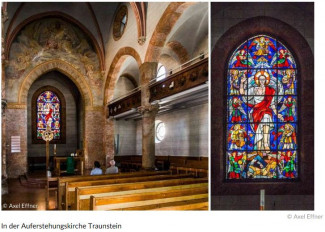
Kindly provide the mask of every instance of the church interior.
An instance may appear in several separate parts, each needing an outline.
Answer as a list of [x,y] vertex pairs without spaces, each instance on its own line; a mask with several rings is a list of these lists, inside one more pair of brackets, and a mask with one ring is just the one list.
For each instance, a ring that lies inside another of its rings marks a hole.
[[209,60],[209,2],[45,2],[2,2],[2,74],[2,131],[1,168],[2,210],[208,210],[209,118],[208,92]]
[[315,210],[314,203],[314,3],[310,2],[213,2],[211,6],[211,116],[211,155],[211,210]]

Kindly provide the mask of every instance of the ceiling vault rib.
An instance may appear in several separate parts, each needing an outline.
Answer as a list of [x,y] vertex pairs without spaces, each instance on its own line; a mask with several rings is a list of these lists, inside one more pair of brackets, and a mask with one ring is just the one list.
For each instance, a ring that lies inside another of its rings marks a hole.
[[[90,2],[86,3],[90,11],[95,25],[97,30],[98,35],[99,33],[101,45],[102,47],[102,51],[101,51],[103,54],[104,60],[106,56],[105,51],[105,49],[103,37],[102,32],[101,32],[97,18],[93,9]],[[104,68],[106,67],[104,66],[103,66]]]
[[12,18],[12,20],[10,20],[10,23],[7,30],[6,43],[7,45],[8,43],[8,39],[9,39],[11,35],[9,33],[11,32],[13,25],[22,9],[25,4],[26,3],[21,3],[15,12]]

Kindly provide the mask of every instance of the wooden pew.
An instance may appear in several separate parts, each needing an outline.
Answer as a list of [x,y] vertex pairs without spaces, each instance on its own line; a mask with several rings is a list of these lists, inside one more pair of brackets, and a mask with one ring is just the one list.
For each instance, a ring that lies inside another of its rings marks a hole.
[[161,175],[170,174],[170,172],[168,171],[161,171],[157,172],[151,171],[153,172],[143,171],[145,172],[125,173],[111,174],[105,175],[85,176],[76,176],[62,177],[58,178],[58,189],[57,200],[59,209],[62,209],[62,204],[65,194],[66,187],[66,183],[70,182],[83,181],[99,180],[110,179],[121,178],[126,177],[124,178],[133,177],[148,176],[157,175]]
[[171,166],[170,169],[173,173],[180,174],[184,173],[189,174],[191,173],[195,175],[195,177],[207,177],[208,175],[208,171],[207,169],[197,168],[185,167]]
[[180,210],[184,211],[185,210],[208,210],[209,205],[208,201],[203,201],[205,202],[200,202],[190,203],[188,202],[179,204],[179,205],[172,206],[168,206],[164,207],[151,209],[152,210],[169,210],[167,211],[174,210]]
[[175,203],[187,203],[194,200],[203,199],[207,200],[208,196],[208,183],[201,183],[197,184],[181,185],[165,187],[157,188],[148,188],[140,190],[136,193],[126,194],[123,192],[116,192],[117,196],[95,197],[91,195],[90,202],[90,210],[123,210],[127,209],[130,210],[134,209],[139,210],[140,206],[142,210],[146,209],[159,208],[160,205]]
[[168,175],[160,175],[146,176],[134,177],[111,179],[97,180],[89,181],[67,182],[66,185],[64,205],[66,210],[68,210],[68,207],[71,206],[73,207],[75,202],[75,190],[77,187],[94,186],[106,185],[111,184],[115,184],[130,183],[137,182],[154,181],[161,180],[176,179],[192,177],[194,176],[191,174],[172,175],[166,174]]
[[[81,187],[77,187],[75,191],[75,208],[73,209],[80,210],[90,210],[90,196],[99,197],[109,196],[113,196],[117,194],[116,192],[126,191],[123,193],[128,194],[135,193],[141,189],[152,188],[166,187],[170,186],[185,185],[203,183],[208,182],[207,178],[182,178],[178,179],[155,181],[139,182],[133,183],[119,184],[105,185],[99,186]],[[119,195],[122,193],[118,193]]]

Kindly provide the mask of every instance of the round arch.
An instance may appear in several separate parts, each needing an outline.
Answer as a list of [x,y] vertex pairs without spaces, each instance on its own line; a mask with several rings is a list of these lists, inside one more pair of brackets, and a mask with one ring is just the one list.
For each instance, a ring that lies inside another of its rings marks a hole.
[[173,2],[168,5],[168,6],[164,12],[157,25],[155,29],[149,42],[149,43],[145,57],[145,62],[158,62],[159,57],[162,49],[163,48],[167,38],[171,31],[172,31],[173,27],[186,9],[192,5],[197,4],[193,2]]
[[141,59],[139,55],[135,49],[131,47],[124,47],[119,50],[114,57],[109,70],[108,73],[105,84],[104,94],[104,105],[105,105],[110,101],[113,96],[113,94],[115,86],[121,66],[127,57],[128,56],[129,56],[133,57],[136,61],[139,67],[140,67],[142,63]]
[[[211,148],[211,162],[212,168],[211,172],[212,184],[212,195],[236,194],[254,194],[258,193],[259,189],[264,189],[269,194],[312,194],[314,187],[314,156],[311,152],[312,143],[307,143],[313,136],[314,132],[313,123],[313,109],[314,105],[313,101],[314,61],[313,54],[306,40],[297,30],[286,23],[272,17],[259,16],[242,21],[225,32],[217,42],[212,51],[211,59],[213,63],[211,66]],[[263,182],[255,183],[231,183],[224,180],[224,148],[225,144],[224,139],[220,134],[224,134],[226,118],[226,109],[224,104],[226,93],[226,80],[227,66],[229,58],[240,43],[253,36],[259,34],[265,34],[277,37],[284,43],[293,54],[296,60],[298,68],[298,74],[300,102],[299,110],[300,114],[299,130],[300,136],[299,140],[300,148],[300,174],[299,181],[267,183]]]
[[93,107],[93,99],[91,91],[83,75],[79,72],[72,66],[64,61],[58,60],[50,60],[52,61],[45,62],[33,68],[30,72],[26,74],[22,77],[22,81],[19,88],[18,97],[18,104],[27,104],[27,98],[28,92],[30,88],[34,81],[44,74],[52,71],[56,70],[62,73],[72,80],[77,87],[82,96],[86,108],[88,106]]
[[67,21],[72,24],[76,25],[78,27],[90,38],[92,43],[94,46],[99,59],[100,65],[101,70],[104,70],[104,51],[102,50],[93,34],[81,23],[76,19],[64,13],[56,11],[51,11],[53,12],[47,12],[34,15],[26,19],[22,22],[16,27],[13,30],[7,37],[5,48],[5,53],[6,59],[9,59],[10,49],[13,42],[16,37],[21,30],[27,25],[33,22],[34,21],[44,18],[51,17],[55,17],[63,19]]

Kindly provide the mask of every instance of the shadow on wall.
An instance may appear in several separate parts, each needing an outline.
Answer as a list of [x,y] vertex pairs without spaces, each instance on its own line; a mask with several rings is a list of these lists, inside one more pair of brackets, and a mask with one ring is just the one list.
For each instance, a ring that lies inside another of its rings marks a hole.
[[189,132],[188,136],[189,148],[189,156],[194,157],[198,157],[202,155],[201,153],[200,155],[200,135],[201,137],[200,130],[200,123],[199,116],[193,112],[194,110],[192,109],[188,111],[188,118],[187,116],[188,121],[187,123]]

